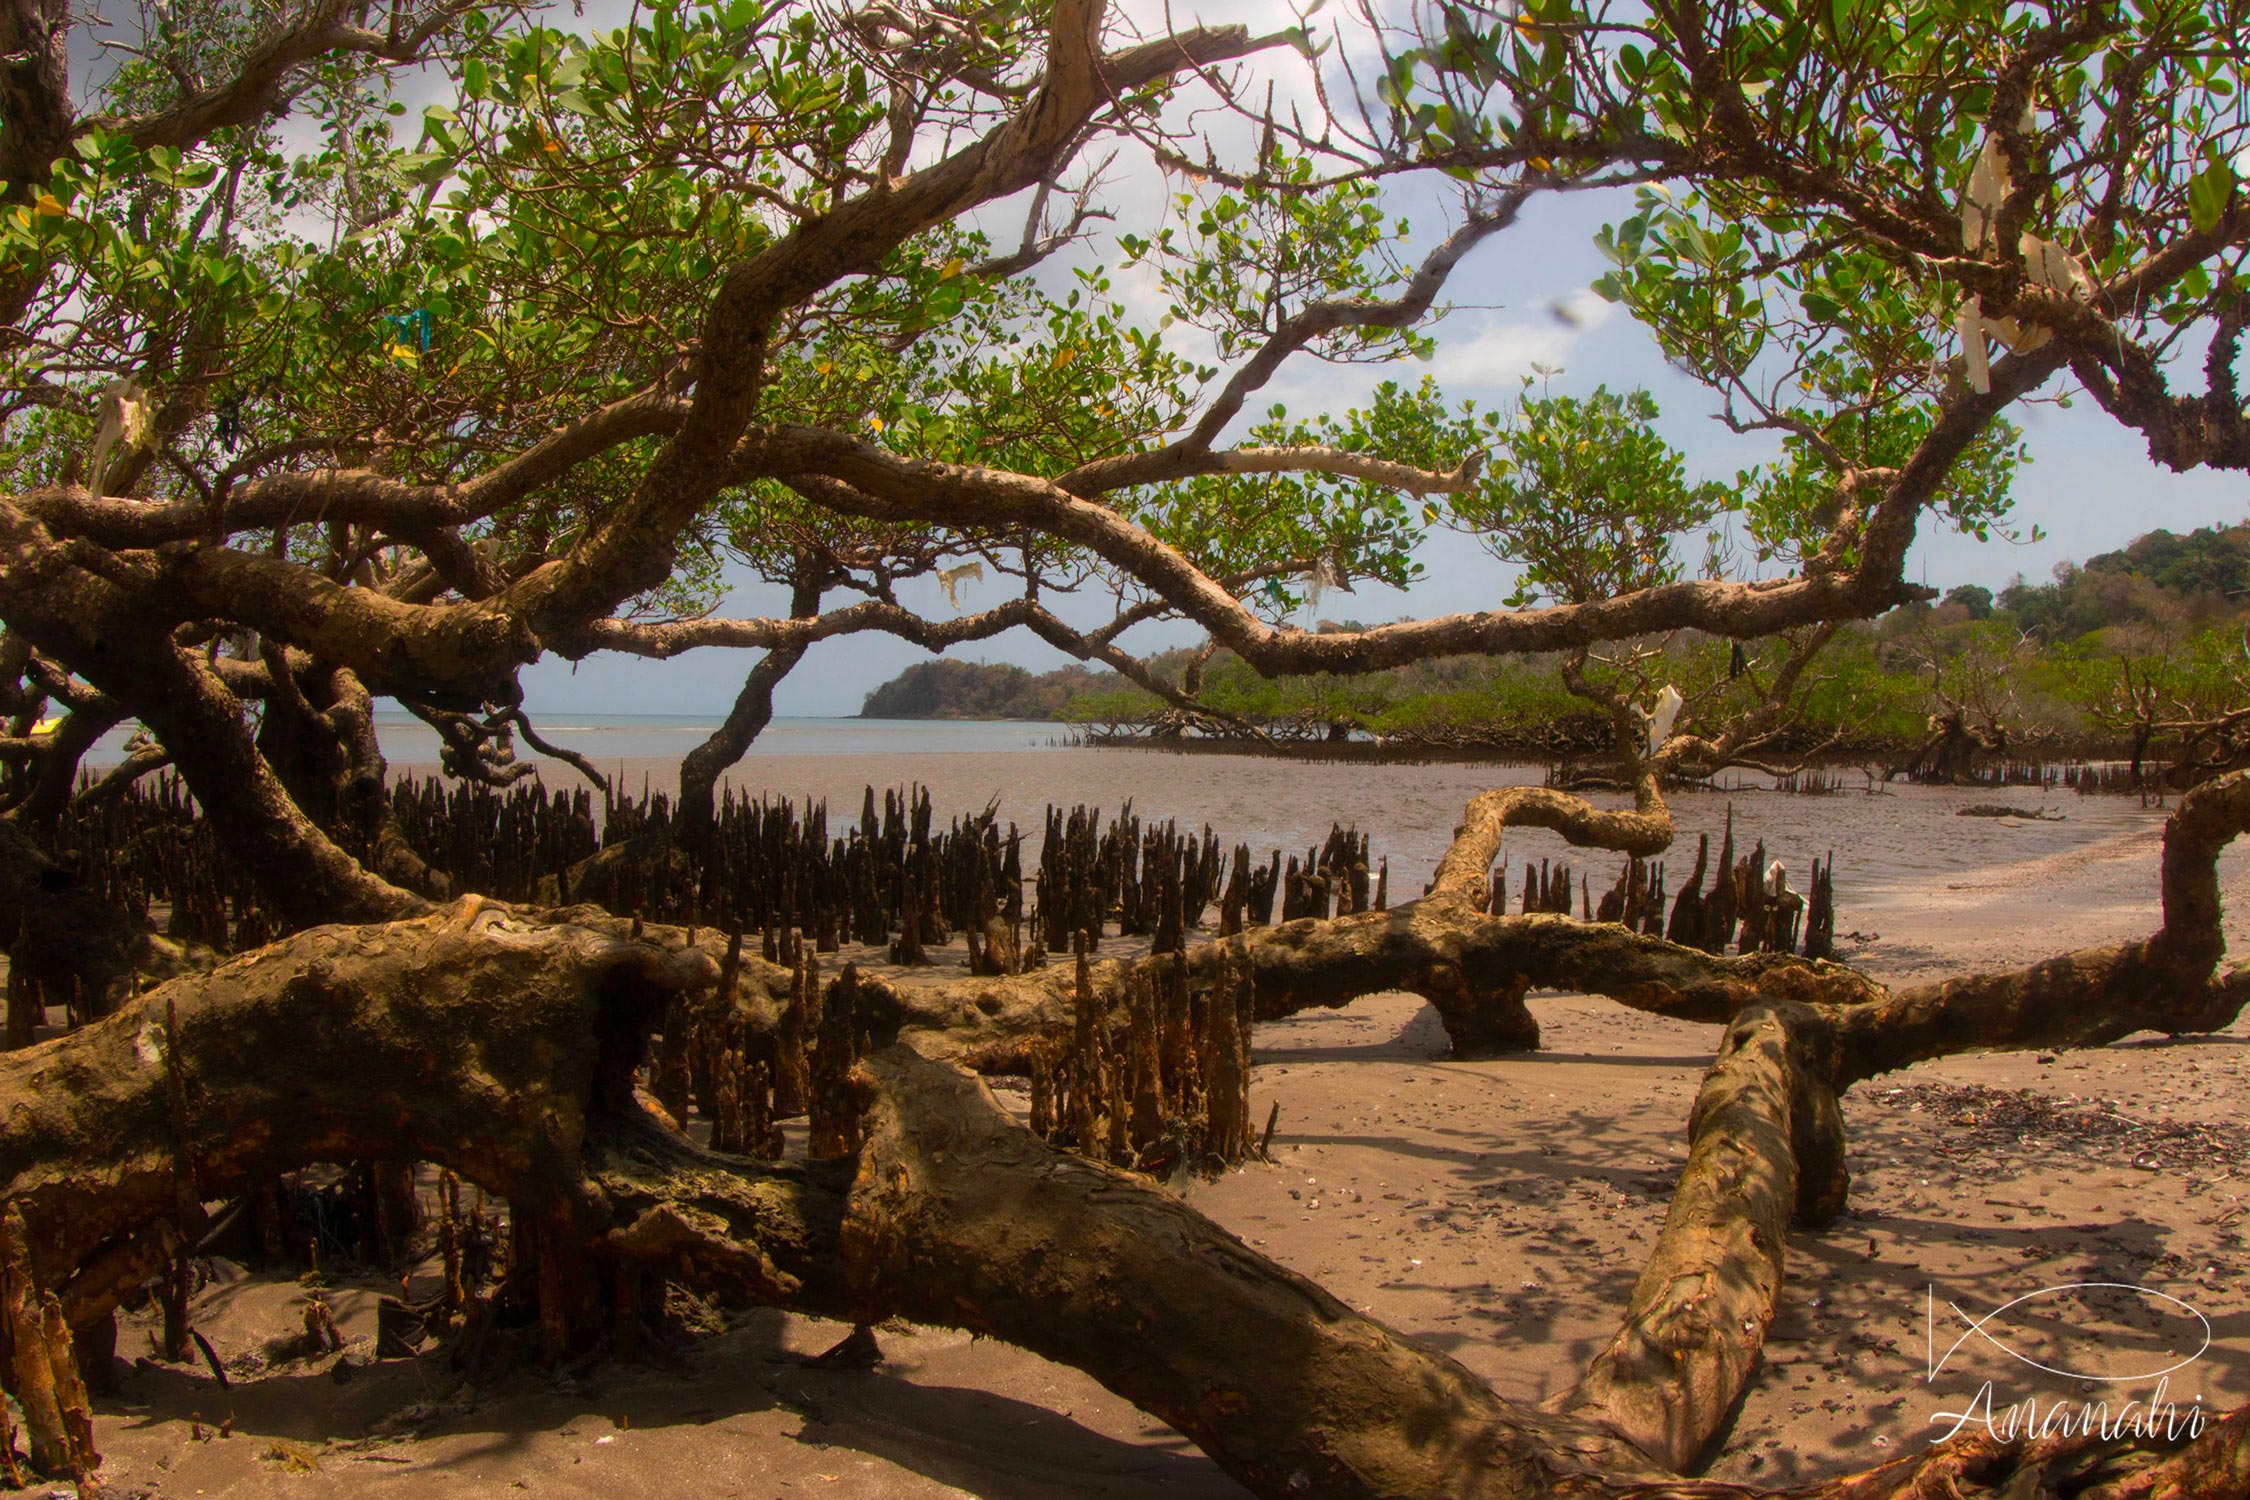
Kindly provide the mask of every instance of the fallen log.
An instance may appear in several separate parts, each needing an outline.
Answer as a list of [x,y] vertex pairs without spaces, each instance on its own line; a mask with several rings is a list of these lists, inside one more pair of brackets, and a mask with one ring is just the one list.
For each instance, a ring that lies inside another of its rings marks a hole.
[[1622,1328],[1592,1361],[1582,1381],[1549,1405],[1620,1432],[1669,1470],[1689,1471],[1720,1434],[1753,1372],[1779,1301],[1790,1222],[1824,1226],[1843,1206],[1846,1185],[1842,1120],[1829,1082],[1834,1047],[1827,1020],[1809,1007],[1784,1002],[1747,1008],[1729,1028],[1691,1114],[1689,1156],[1664,1226],[1631,1296]]

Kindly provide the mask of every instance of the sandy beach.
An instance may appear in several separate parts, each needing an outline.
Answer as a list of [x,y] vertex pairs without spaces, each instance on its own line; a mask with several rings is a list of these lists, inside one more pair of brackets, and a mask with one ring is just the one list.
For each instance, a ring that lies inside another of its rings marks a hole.
[[[2181,1414],[2250,1401],[2250,1309],[2241,1244],[2250,1182],[2250,1025],[2176,1042],[2146,1036],[2088,1052],[1958,1057],[1874,1080],[1848,1095],[1852,1207],[1827,1231],[1793,1237],[1781,1315],[1715,1476],[1772,1483],[1849,1471],[1942,1437],[1987,1389],[1995,1418],[2016,1402],[2147,1401],[2160,1377]],[[330,1273],[345,1354],[305,1357],[297,1339],[306,1289],[210,1261],[195,1316],[230,1374],[150,1362],[152,1323],[126,1321],[120,1394],[102,1401],[97,1434],[110,1495],[672,1495],[684,1481],[709,1496],[1230,1496],[1244,1493],[1179,1436],[1074,1371],[953,1331],[887,1326],[879,1369],[830,1372],[798,1364],[848,1330],[756,1309],[695,1340],[677,1362],[549,1374],[526,1369],[482,1388],[463,1387],[441,1353],[374,1361],[374,1300],[396,1280]],[[1189,1201],[1259,1249],[1527,1402],[1559,1393],[1612,1331],[1665,1209],[1685,1146],[1687,1111],[1720,1033],[1576,995],[1533,997],[1546,1037],[1541,1053],[1470,1064],[1450,1060],[1434,1016],[1413,996],[1388,995],[1259,1027],[1252,1113],[1280,1107],[1273,1162],[1175,1184]],[[2151,930],[2162,812],[2122,799],[1900,788],[1884,796],[1682,795],[1674,884],[1733,807],[1737,831],[1798,871],[1834,850],[1843,955],[1888,983],[2002,966]],[[987,803],[1035,832],[1044,802],[1121,804],[1267,848],[1302,849],[1339,820],[1371,832],[1398,901],[1419,891],[1469,794],[1517,775],[1464,766],[1366,768],[1113,750],[766,757],[745,768],[768,793],[828,798],[833,818],[856,814],[861,785],[929,784],[940,819]],[[1617,866],[1532,834],[1508,841],[1510,864],[1561,857],[1606,887]],[[2237,950],[2250,911],[2250,853],[2221,865]],[[2046,821],[1955,816],[1976,801],[2051,809]],[[1974,1319],[2028,1297],[1948,1352]]]

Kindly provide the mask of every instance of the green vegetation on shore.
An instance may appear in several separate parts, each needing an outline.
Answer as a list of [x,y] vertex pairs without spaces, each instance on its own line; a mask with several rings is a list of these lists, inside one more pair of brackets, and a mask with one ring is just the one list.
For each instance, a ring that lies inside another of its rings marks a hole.
[[[1931,715],[1957,709],[1968,722],[2004,729],[2017,748],[2068,753],[2124,753],[2151,697],[2186,716],[2217,713],[2239,697],[2250,668],[2242,634],[2250,585],[2250,524],[2176,535],[2159,529],[2036,584],[2019,579],[1997,593],[1972,584],[1954,588],[1935,604],[1910,605],[1842,633],[1824,652],[1804,691],[1794,748],[1876,756],[1911,754],[1929,733]],[[1321,674],[1266,680],[1224,652],[1203,663],[1197,700],[1213,715],[1308,739],[1372,736],[1404,746],[1562,754],[1600,746],[1604,728],[1598,709],[1563,685],[1560,657],[1440,659],[1358,678]],[[1176,707],[1118,675],[1074,665],[1038,675],[1016,666],[938,660],[916,665],[869,695],[863,717],[1049,719],[1116,736],[1188,728]],[[1732,665],[1727,644],[1683,635],[1668,642],[1665,680],[1709,686]],[[1194,657],[1184,650],[1153,657],[1150,666],[1164,680],[1182,682]]]

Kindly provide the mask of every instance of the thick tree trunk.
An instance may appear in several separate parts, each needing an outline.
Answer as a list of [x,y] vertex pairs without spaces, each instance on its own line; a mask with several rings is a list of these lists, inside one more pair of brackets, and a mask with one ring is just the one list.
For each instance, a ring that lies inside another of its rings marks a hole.
[[897,1047],[867,1061],[877,1091],[844,1243],[854,1285],[877,1307],[930,1322],[959,1323],[1076,1366],[1182,1430],[1257,1494],[1337,1497],[1538,1496],[1563,1475],[1628,1480],[1657,1474],[1637,1452],[1595,1428],[1503,1401],[1454,1361],[1427,1352],[1267,1259],[1174,1198],[1125,1173],[1045,1146],[1003,1113],[975,1080]]
[[428,903],[367,871],[306,817],[257,750],[244,720],[244,700],[225,685],[215,667],[175,644],[162,608],[179,604],[177,599],[152,600],[145,591],[79,567],[43,526],[14,506],[0,506],[0,594],[10,629],[83,677],[154,731],[270,907],[296,926],[328,921],[387,921],[424,912]]
[[269,646],[265,658],[273,684],[255,745],[296,806],[329,837],[356,854],[365,868],[383,880],[428,898],[445,899],[451,884],[410,845],[394,813],[387,784],[387,765],[374,732],[372,696],[350,670],[308,665],[300,655]]
[[1457,966],[1438,965],[1425,974],[1417,991],[1437,1012],[1455,1058],[1480,1059],[1539,1049],[1541,1031],[1524,998],[1530,987],[1527,977],[1497,984],[1473,985],[1460,978]]
[[328,837],[297,803],[259,752],[241,718],[241,704],[202,663],[162,640],[137,653],[139,661],[117,665],[137,677],[142,691],[131,700],[169,752],[205,814],[218,826],[232,854],[258,884],[261,898],[295,927],[335,921],[389,921],[427,911],[427,901],[371,872]]

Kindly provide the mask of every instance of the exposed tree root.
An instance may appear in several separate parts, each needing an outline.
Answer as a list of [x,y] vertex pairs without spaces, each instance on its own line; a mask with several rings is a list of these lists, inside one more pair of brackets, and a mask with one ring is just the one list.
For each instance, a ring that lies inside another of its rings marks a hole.
[[1504,1402],[1456,1362],[1424,1350],[1258,1253],[1172,1196],[1123,1173],[1043,1145],[1002,1112],[974,1079],[895,1047],[865,1064],[878,1092],[844,1237],[853,1282],[881,1308],[930,1322],[964,1325],[1084,1369],[1115,1391],[1177,1426],[1257,1494],[1354,1497],[1537,1496],[1564,1474],[1650,1475],[1641,1455],[1593,1427]]
[[1498,857],[1506,827],[1534,827],[1554,831],[1574,846],[1606,849],[1644,858],[1663,852],[1671,843],[1675,828],[1653,771],[1643,770],[1634,784],[1635,806],[1631,811],[1601,809],[1579,797],[1552,788],[1506,787],[1473,797],[1435,874],[1431,894],[1452,896],[1483,904],[1487,874]]
[[[1198,946],[1185,955],[1192,986],[1207,986],[1223,959],[1245,965],[1255,987],[1257,1017],[1269,1021],[1314,1008],[1343,1006],[1379,992],[1406,991],[1430,999],[1457,1034],[1505,1030],[1531,988],[1603,995],[1635,1008],[1677,1019],[1725,1024],[1746,1005],[1767,998],[1841,1007],[1885,1000],[1883,987],[1841,965],[1774,954],[1714,955],[1605,923],[1588,923],[1551,914],[1488,916],[1459,901],[1433,896],[1392,910],[1258,928]],[[897,983],[873,976],[862,981],[890,1023],[915,1033],[916,1046],[929,1055],[954,1057],[986,1071],[1024,1071],[1034,1044],[1068,1029],[1073,981],[1068,967],[1056,966],[1019,975],[928,983]],[[1170,954],[1134,960],[1095,960],[1090,979],[1114,1009],[1137,978],[1161,976],[1183,960]],[[745,959],[743,1004],[769,1024],[787,992],[787,971]]]
[[[1545,914],[1493,916],[1481,911],[1487,870],[1510,820],[1570,829],[1574,838],[1635,850],[1671,825],[1651,787],[1635,813],[1599,813],[1572,797],[1543,788],[1514,788],[1476,798],[1429,897],[1390,910],[1255,929],[1199,946],[1185,956],[1191,984],[1206,985],[1222,959],[1246,965],[1255,986],[1258,1017],[1269,1020],[1390,990],[1419,994],[1434,1004],[1452,1036],[1472,1039],[1520,1032],[1521,995],[1530,987],[1598,995],[1674,1019],[1726,1024],[1748,1005],[1781,999],[1820,1007],[1836,1026],[1834,1087],[1921,1060],[1969,1049],[2098,1045],[2144,1029],[2185,1035],[2224,1028],[2250,999],[2250,976],[2212,976],[2223,950],[2213,863],[2219,850],[2250,823],[2250,781],[2238,772],[2190,792],[2167,828],[2164,861],[2166,926],[2149,940],[2079,950],[2026,967],[1892,992],[1843,965],[1777,954],[1715,955],[1609,924]],[[1068,1028],[1071,977],[1060,969],[996,978],[908,986],[865,980],[893,1024],[916,1033],[917,1048],[993,1071],[1022,1070],[1031,1046]],[[1137,976],[1162,972],[1182,959],[1160,955],[1132,962],[1097,961],[1090,978],[1114,1007]],[[768,995],[786,995],[785,973],[752,976]]]
[[[1824,1019],[1806,1007],[1761,1006],[1740,1016],[1699,1102],[1682,1193],[1621,1332],[1559,1415],[1502,1402],[1459,1367],[1349,1310],[1151,1184],[1036,1141],[963,1074],[895,1045],[862,1064],[866,1140],[857,1157],[790,1167],[704,1152],[655,1121],[632,1092],[646,1033],[669,997],[713,982],[704,954],[518,914],[469,899],[416,922],[306,932],[213,972],[170,982],[104,1022],[0,1061],[12,1122],[0,1136],[0,1190],[31,1222],[37,1275],[86,1316],[129,1286],[114,1270],[177,1216],[184,1171],[210,1197],[308,1161],[402,1153],[445,1163],[586,1247],[596,1288],[642,1267],[711,1291],[859,1321],[901,1314],[1000,1336],[1077,1366],[1187,1432],[1260,1495],[1656,1495],[1657,1464],[1685,1464],[1718,1430],[1770,1318],[1787,1219],[1834,1208],[1839,1158],[1818,1088]],[[1887,1495],[1866,1477],[1806,1493]],[[1676,1493],[1750,1493],[1695,1485]]]
[[1635,1288],[1621,1330],[1595,1358],[1579,1384],[1552,1404],[1559,1410],[1603,1422],[1673,1471],[1689,1470],[1720,1432],[1753,1373],[1778,1301],[1790,1222],[1824,1225],[1842,1207],[1846,1188],[1841,1117],[1826,1079],[1833,1045],[1826,1020],[1808,1007],[1784,1003],[1750,1007],[1730,1026],[1690,1116],[1690,1154],[1663,1230]]
[[[614,1227],[606,1196],[591,1182],[587,1123],[631,1106],[631,1066],[642,1036],[674,992],[711,981],[715,969],[699,952],[628,943],[580,926],[539,923],[469,897],[431,917],[383,926],[313,929],[219,967],[160,986],[102,1023],[0,1059],[0,1093],[13,1107],[0,1139],[0,1197],[19,1203],[34,1223],[39,1276],[70,1300],[83,1289],[65,1275],[93,1276],[157,1222],[175,1221],[182,1205],[226,1196],[311,1161],[436,1161],[593,1241]],[[77,1297],[82,1317],[101,1310],[97,1298]]]

